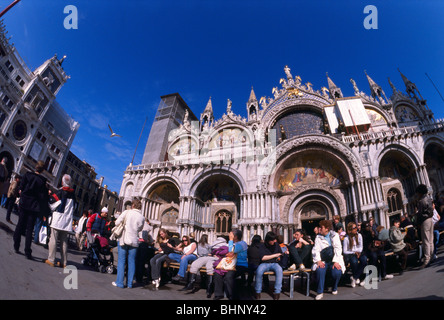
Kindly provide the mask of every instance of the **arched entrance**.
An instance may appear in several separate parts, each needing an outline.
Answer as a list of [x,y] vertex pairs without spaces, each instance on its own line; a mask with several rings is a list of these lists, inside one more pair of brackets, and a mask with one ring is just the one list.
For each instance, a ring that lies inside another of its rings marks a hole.
[[240,207],[240,197],[241,189],[237,181],[231,176],[222,172],[218,172],[210,175],[201,180],[196,186],[194,194],[188,207],[190,211],[187,216],[189,221],[185,222],[193,224],[193,230],[198,234],[201,232],[208,232],[210,241],[214,240],[219,235],[227,235],[231,230],[232,226],[236,224],[238,218]]
[[177,232],[178,230],[177,221],[179,216],[180,198],[179,200],[180,192],[176,185],[170,181],[160,181],[148,190],[144,207],[144,215],[149,219],[151,223],[155,225],[156,229],[162,227],[172,232]]
[[[399,193],[398,199],[401,198],[406,203],[414,198],[416,186],[420,183],[418,178],[415,164],[407,154],[399,150],[389,150],[382,158],[379,165],[379,174],[381,181],[381,186],[386,202],[387,209],[393,204],[389,204],[389,191],[396,189]],[[414,207],[410,202],[408,211],[406,206],[402,210],[410,212],[414,212]],[[397,203],[398,207],[399,203]]]
[[312,199],[303,204],[299,213],[301,224],[301,228],[305,231],[307,235],[309,235],[314,239],[313,234],[314,236],[314,228],[319,226],[319,221],[327,219],[331,216],[331,210],[327,207],[325,203],[316,199]]

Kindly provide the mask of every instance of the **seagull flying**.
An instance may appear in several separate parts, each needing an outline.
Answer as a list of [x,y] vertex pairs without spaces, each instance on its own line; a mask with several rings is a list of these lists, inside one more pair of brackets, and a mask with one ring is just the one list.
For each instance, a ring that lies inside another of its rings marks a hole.
[[122,137],[118,134],[114,133],[112,129],[108,123],[108,126],[111,132],[111,137]]

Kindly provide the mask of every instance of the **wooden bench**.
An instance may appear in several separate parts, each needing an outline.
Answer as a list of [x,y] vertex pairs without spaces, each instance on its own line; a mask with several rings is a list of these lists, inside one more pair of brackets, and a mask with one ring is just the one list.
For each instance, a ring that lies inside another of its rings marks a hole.
[[[309,296],[310,286],[310,277],[312,270],[308,268],[300,269],[292,271],[286,270],[283,271],[283,277],[289,277],[289,295],[292,300],[294,296],[294,284],[296,276],[300,276],[302,282],[305,276],[306,282],[306,296]],[[171,263],[164,262],[163,267],[172,269],[177,270],[180,268],[180,264],[177,262],[169,262]],[[206,273],[206,268],[201,266],[200,273]],[[274,275],[274,272],[270,271],[264,273],[264,275]],[[187,272],[191,271],[190,270],[190,263],[187,268]]]
[[[301,280],[301,285],[305,276],[306,282],[306,292],[305,294],[308,298],[310,291],[310,278],[312,270],[308,268],[304,268],[306,269],[299,269],[291,271],[287,270],[283,270],[283,275],[284,277],[288,276],[289,278],[289,295],[292,300],[294,296],[294,284],[296,276],[300,276]],[[270,271],[264,273],[264,275],[274,275],[274,272]]]

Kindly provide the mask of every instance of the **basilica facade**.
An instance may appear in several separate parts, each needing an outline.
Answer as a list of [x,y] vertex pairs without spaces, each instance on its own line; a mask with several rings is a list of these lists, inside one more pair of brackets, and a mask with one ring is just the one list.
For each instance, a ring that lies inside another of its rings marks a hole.
[[328,86],[316,91],[309,82],[303,83],[299,76],[293,76],[287,65],[278,86],[272,89],[272,96],[257,99],[253,88],[246,104],[248,118],[235,114],[229,99],[225,114],[219,119],[214,119],[211,98],[198,118],[177,93],[163,96],[150,133],[142,162],[138,165],[130,164],[124,173],[120,194],[120,202],[126,208],[135,195],[143,200],[143,214],[150,220],[156,234],[160,227],[182,234],[196,233],[196,239],[205,232],[212,241],[217,235],[226,235],[233,228],[241,228],[247,243],[255,233],[263,236],[269,231],[274,231],[284,236],[284,241],[289,242],[294,229],[303,228],[309,233],[319,221],[339,214],[343,222],[368,220],[372,217],[381,225],[388,227],[393,218],[405,213],[412,214],[415,209],[415,187],[420,184],[427,185],[432,196],[444,190],[444,122],[437,121],[414,83],[400,72],[406,88],[405,92],[400,91],[388,80],[392,90],[390,97],[367,75],[370,91],[369,95],[360,90],[354,80],[350,79],[355,95],[346,98],[327,73]]

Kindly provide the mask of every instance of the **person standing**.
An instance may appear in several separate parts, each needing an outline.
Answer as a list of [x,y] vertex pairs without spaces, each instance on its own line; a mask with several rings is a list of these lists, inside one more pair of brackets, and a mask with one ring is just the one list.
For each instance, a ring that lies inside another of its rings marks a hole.
[[124,288],[125,267],[127,267],[127,281],[126,288],[132,288],[134,278],[136,269],[136,256],[139,243],[139,233],[143,228],[145,220],[141,212],[142,204],[140,200],[136,198],[132,202],[131,210],[125,210],[116,221],[116,227],[122,223],[125,223],[122,235],[118,239],[118,254],[117,277],[115,282],[112,282],[113,285],[120,288]]
[[5,208],[6,198],[7,188],[8,182],[7,184],[9,172],[6,165],[7,163],[7,158],[3,157],[0,163],[0,190],[1,206]]
[[83,249],[83,245],[86,238],[86,225],[88,218],[88,212],[86,211],[84,211],[82,217],[79,219],[77,227],[75,232],[76,236],[77,244],[80,251],[84,250]]
[[64,268],[66,267],[67,263],[68,234],[72,229],[73,215],[75,204],[75,196],[74,191],[71,187],[71,175],[65,174],[62,178],[62,188],[56,192],[56,197],[60,200],[56,202],[51,206],[56,209],[53,211],[50,225],[51,231],[51,235],[48,246],[49,251],[48,254],[48,259],[44,262],[52,267],[56,266],[55,259],[57,248],[57,242],[60,241],[60,249],[61,261],[59,265]]
[[49,197],[46,178],[41,173],[43,172],[45,165],[43,161],[38,161],[35,167],[35,172],[26,172],[20,184],[20,186],[19,219],[13,236],[14,244],[14,249],[16,253],[19,253],[22,231],[25,230],[25,254],[26,258],[32,260],[32,252],[31,248],[33,228],[37,217],[46,217],[49,213]]
[[431,198],[427,195],[428,191],[427,186],[421,183],[416,189],[416,193],[419,199],[417,205],[417,222],[420,227],[421,231],[421,238],[423,245],[424,261],[421,268],[427,267],[429,264],[433,255],[433,250],[434,246],[433,239],[433,232],[434,228],[433,221],[433,203]]
[[19,195],[19,190],[20,176],[16,175],[8,190],[7,198],[7,211],[6,220],[7,222],[12,224],[12,222],[10,219],[12,210],[13,210],[15,203],[16,200]]

